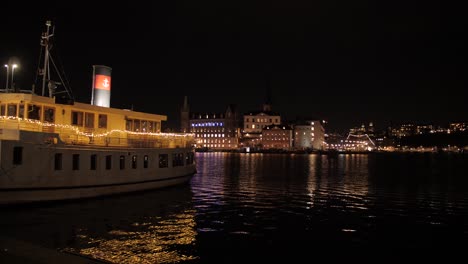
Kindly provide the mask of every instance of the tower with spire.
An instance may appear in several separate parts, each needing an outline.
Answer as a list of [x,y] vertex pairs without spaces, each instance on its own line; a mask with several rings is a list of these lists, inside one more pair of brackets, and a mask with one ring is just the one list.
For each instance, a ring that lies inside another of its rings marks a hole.
[[272,108],[271,95],[271,87],[269,78],[267,78],[266,83],[266,88],[265,101],[262,108],[264,112],[271,112]]
[[188,100],[187,96],[184,96],[184,102],[180,112],[180,132],[187,133],[190,131],[189,126],[189,109]]

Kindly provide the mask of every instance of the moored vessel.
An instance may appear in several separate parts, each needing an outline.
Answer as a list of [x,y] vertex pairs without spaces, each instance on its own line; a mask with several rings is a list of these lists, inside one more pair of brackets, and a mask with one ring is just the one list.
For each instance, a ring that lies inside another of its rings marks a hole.
[[167,120],[167,116],[109,107],[110,95],[110,67],[95,65],[93,79],[93,98],[91,104],[75,102],[73,99],[61,100],[54,91],[56,83],[52,81],[48,72],[49,52],[48,39],[54,34],[48,33],[51,22],[47,21],[47,30],[42,37],[42,44],[46,50],[42,72],[42,94],[22,92],[8,87],[0,94],[0,204],[9,204],[44,201],[85,198],[165,187],[188,182],[195,171],[193,140],[192,134],[172,133],[161,133],[161,123]]

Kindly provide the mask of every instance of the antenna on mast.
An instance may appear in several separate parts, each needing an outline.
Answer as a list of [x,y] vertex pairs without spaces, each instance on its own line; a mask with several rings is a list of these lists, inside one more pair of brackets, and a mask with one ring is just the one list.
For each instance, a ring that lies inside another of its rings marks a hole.
[[50,77],[50,73],[49,68],[48,62],[49,64],[49,38],[54,35],[53,34],[49,34],[49,32],[51,25],[51,21],[47,19],[46,24],[47,28],[46,32],[44,32],[41,38],[41,45],[45,47],[44,65],[43,66],[42,72],[43,76],[42,85],[42,94],[40,95],[44,96],[45,94],[46,80],[51,78]]
[[[68,81],[63,73],[64,76],[61,74],[54,59],[51,55],[52,44],[50,38],[54,35],[55,27],[52,27],[52,33],[50,27],[52,26],[52,22],[48,19],[45,24],[47,27],[46,32],[43,32],[41,38],[41,46],[45,49],[44,55],[43,68],[39,68],[38,74],[42,76],[42,91],[41,95],[46,97],[46,92],[51,99],[55,95],[61,93],[67,93],[69,100],[73,100],[73,96],[67,84],[69,85]],[[51,66],[54,68],[56,76],[61,82],[52,80],[50,68]],[[62,85],[65,91],[57,92],[57,86]],[[33,93],[35,88],[33,87]],[[39,57],[39,62],[41,59]],[[36,79],[37,82],[37,76]]]

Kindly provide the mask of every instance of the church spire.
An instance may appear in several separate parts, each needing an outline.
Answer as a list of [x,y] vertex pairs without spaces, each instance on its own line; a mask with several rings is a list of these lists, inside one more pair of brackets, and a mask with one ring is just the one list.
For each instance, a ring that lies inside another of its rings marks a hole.
[[180,112],[181,116],[180,122],[180,132],[186,133],[190,132],[189,129],[189,109],[188,100],[187,96],[184,96],[184,102]]
[[265,101],[263,105],[263,111],[267,112],[271,111],[272,106],[271,105],[271,89],[270,80],[271,79],[267,78],[266,83],[266,88]]

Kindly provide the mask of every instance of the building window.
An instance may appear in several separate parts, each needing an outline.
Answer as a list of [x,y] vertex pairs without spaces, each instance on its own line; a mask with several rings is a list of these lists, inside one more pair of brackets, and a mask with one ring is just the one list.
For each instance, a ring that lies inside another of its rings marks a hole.
[[137,155],[133,155],[132,158],[132,169],[136,169],[137,167]]
[[97,166],[97,156],[96,154],[92,154],[90,157],[90,169],[92,170],[96,170]]
[[107,115],[103,114],[99,114],[98,117],[98,128],[107,128]]
[[13,149],[13,165],[20,165],[22,164],[23,148],[24,147],[19,146],[15,146]]
[[144,155],[144,157],[143,162],[144,160],[143,166],[144,168],[148,168],[149,160],[148,155]]
[[106,170],[111,170],[112,166],[112,155],[106,155]]
[[72,157],[72,169],[75,170],[79,170],[79,166],[80,156],[79,154],[73,154]]
[[120,170],[124,170],[125,168],[125,156],[121,155],[119,160]]
[[167,168],[168,166],[168,154],[160,154],[159,157],[159,168]]
[[54,158],[54,169],[57,170],[62,170],[62,155],[63,157],[62,153],[55,153]]

